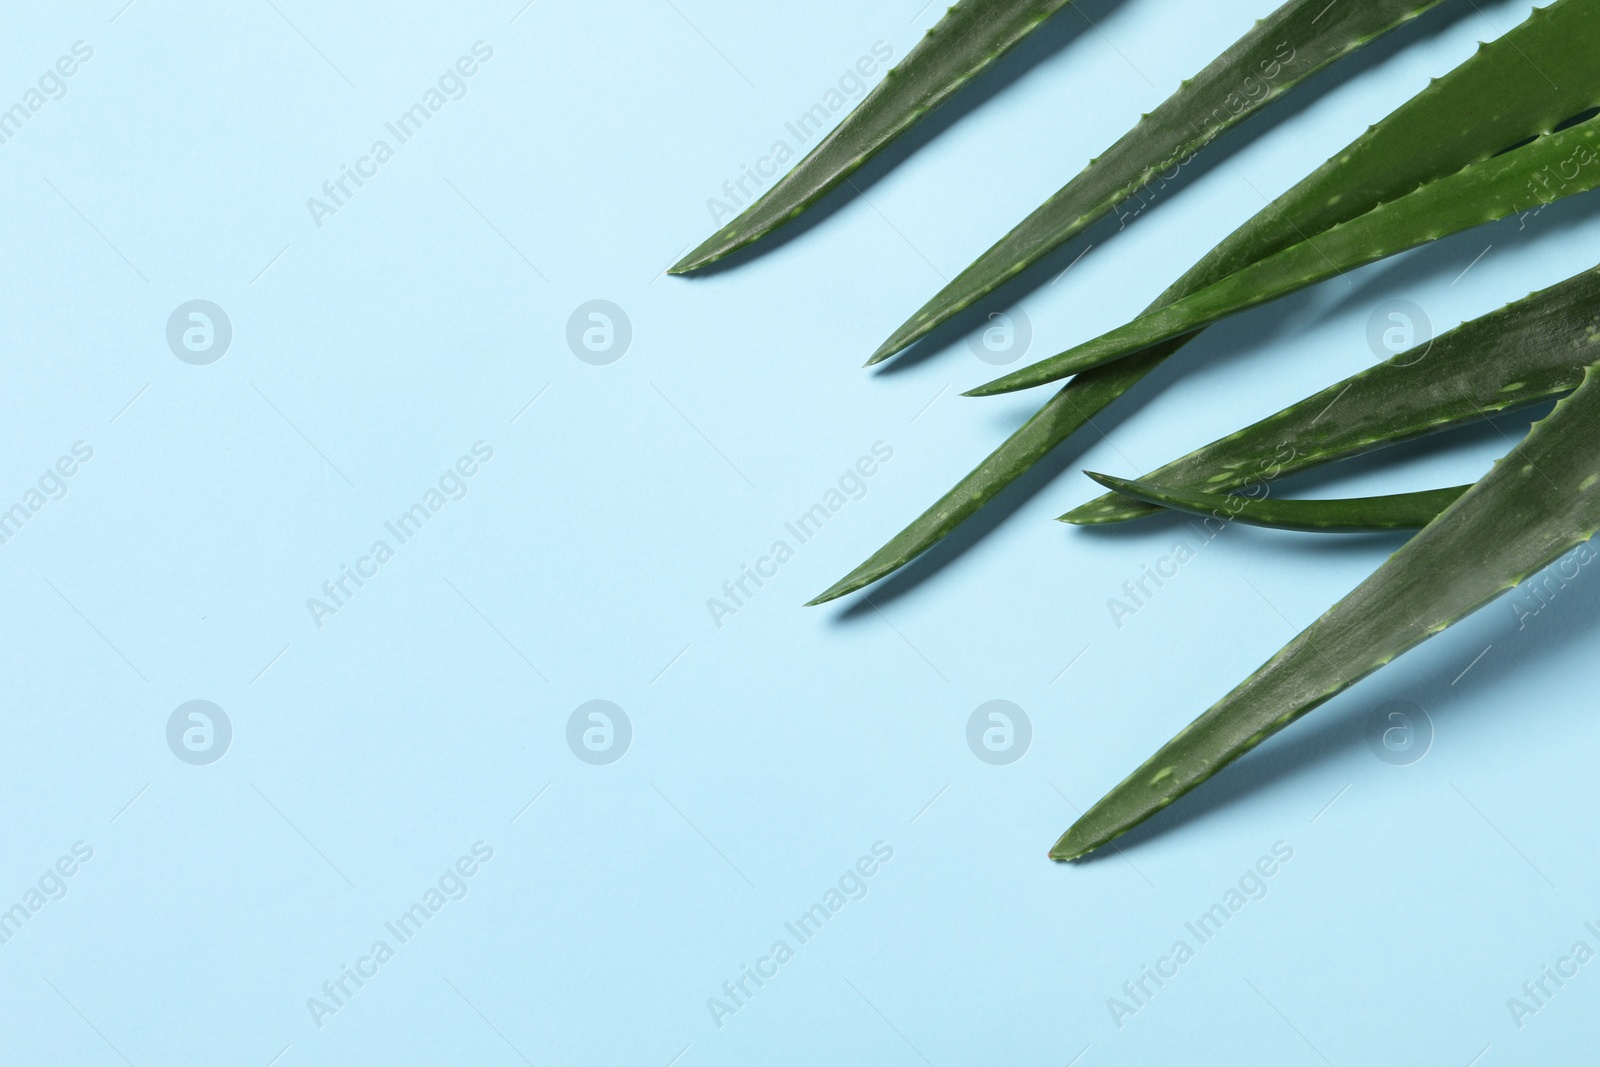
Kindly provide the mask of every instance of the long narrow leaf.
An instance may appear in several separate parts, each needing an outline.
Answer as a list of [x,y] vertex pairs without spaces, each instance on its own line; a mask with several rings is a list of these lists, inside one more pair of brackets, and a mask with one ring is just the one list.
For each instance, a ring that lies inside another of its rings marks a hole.
[[1198,490],[1165,486],[1146,480],[1127,480],[1086,470],[1088,476],[1120,494],[1163,508],[1186,512],[1219,524],[1234,522],[1277,529],[1313,532],[1360,532],[1422,528],[1471,487],[1466,485],[1407,493],[1355,498],[1305,500],[1211,493]]
[[1264,19],[1147,116],[939,292],[880,346],[868,365],[891,357],[991,292],[1152,184],[1164,171],[1175,170],[1216,137],[1272,102],[1330,63],[1421,14],[1439,0],[1373,0],[1329,6],[1327,0],[1290,0]]
[[[1571,392],[1582,381],[1583,369],[1600,351],[1600,269],[1591,269],[1467,323],[1331,386],[1264,419],[1187,454],[1143,476],[1142,481],[1220,494]],[[1081,526],[1110,523],[1152,514],[1160,509],[1115,493],[1098,497],[1060,517]]]
[[1249,266],[1196,293],[1165,306],[1096,339],[967,392],[971,396],[992,395],[1047,383],[1129,355],[1365,264],[1530,207],[1540,176],[1559,172],[1563,179],[1547,188],[1551,201],[1600,187],[1600,120],[1593,119],[1538,139],[1534,143],[1471,166]]
[[[1590,44],[1600,32],[1600,0],[1556,0],[1431,84],[1239,230],[1164,292],[1150,307],[1157,308],[1223,279],[1240,265],[1271,254],[1329,226],[1359,216],[1378,205],[1541,132],[1580,111],[1593,91],[1591,49],[1569,47],[1575,34]],[[811,603],[834,599],[876,581],[923,553],[1188,342],[1184,336],[1076,377],[955,487],[887,544]],[[1329,192],[1330,168],[1349,180],[1338,193]],[[1560,79],[1558,89],[1545,78],[1546,69]]]
[[1595,534],[1600,519],[1600,363],[1589,367],[1582,384],[1481,480],[1400,549],[1373,574],[1228,695],[1189,725],[1070,827],[1049,853],[1054,859],[1073,859],[1101,846],[1156,813],[1279,730],[1417,644],[1479,608]]
[[[1144,314],[1196,293],[1269,256],[1288,249],[1470,165],[1487,160],[1523,139],[1554,130],[1559,124],[1600,102],[1600,84],[1591,57],[1600,44],[1600,0],[1558,0],[1495,40],[1417,94],[1233,232],[1174,283]],[[1524,207],[1555,198],[1552,190],[1530,189]]]
[[957,91],[976,74],[1017,44],[1070,0],[959,0],[867,97],[802,160],[750,206],[671,268],[669,273],[684,274],[711,263],[763,237],[802,212]]
[[873,583],[922,554],[977,511],[992,498],[1158,364],[1170,353],[1159,348],[1076,377],[973,471],[873,555],[813,600],[807,606],[828,602]]
[[1548,132],[1600,102],[1600,81],[1592,58],[1600,43],[1600,0],[1555,0],[1478,51],[1388,115],[1229,235],[1168,290],[1189,294],[1270,254],[1278,252],[1469,165],[1487,159],[1528,138]]

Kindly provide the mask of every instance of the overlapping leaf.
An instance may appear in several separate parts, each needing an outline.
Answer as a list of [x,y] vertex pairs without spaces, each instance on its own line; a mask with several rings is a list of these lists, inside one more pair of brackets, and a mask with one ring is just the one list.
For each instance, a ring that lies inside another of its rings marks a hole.
[[[1533,196],[1545,191],[1554,199],[1589,191],[1600,184],[1600,119],[1591,119],[1562,131],[1542,136],[1533,143],[1466,168],[1241,269],[1218,282],[1149,313],[1107,334],[970,391],[967,395],[990,395],[1048,383],[1192,332],[1239,311],[1254,307],[1354,268],[1428,242],[1527,209]],[[1542,189],[1538,179],[1557,173],[1559,180]]]
[[[1600,40],[1600,0],[1556,0],[1433,83],[1230,236],[1156,300],[1153,311],[1223,280],[1237,270],[1466,167],[1528,137],[1549,131],[1593,102],[1600,88],[1590,57]],[[864,562],[810,603],[820,603],[850,593],[884,577],[927,550],[1187,342],[1192,335],[1181,335],[1077,376],[953,489]]]
[[1330,63],[1419,15],[1439,0],[1379,0],[1331,5],[1325,0],[1290,0],[1273,12],[1158,107],[964,271],[890,336],[868,361],[875,364],[905,348],[1039,260],[1131,198],[1141,196],[1223,132],[1252,115]]
[[1594,535],[1600,520],[1600,363],[1588,367],[1583,382],[1477,483],[1385,562],[1375,573],[1311,625],[1244,682],[1188,726],[1080,818],[1051,849],[1052,859],[1073,859],[1100,847],[1170,804],[1270,736],[1430,636],[1440,632]]
[[1466,485],[1406,493],[1341,499],[1286,499],[1239,494],[1221,494],[1158,484],[1147,480],[1124,479],[1095,472],[1086,472],[1089,476],[1119,494],[1162,508],[1186,512],[1204,519],[1209,525],[1235,522],[1278,529],[1314,532],[1365,532],[1423,527],[1471,487]]
[[[1220,493],[1264,482],[1398,442],[1568,393],[1581,381],[1584,367],[1600,353],[1600,271],[1599,267],[1532,294],[1330,386],[1270,416],[1151,471],[1140,480],[1163,487]],[[1065,521],[1082,525],[1112,523],[1151,514],[1161,509],[1146,501],[1111,492],[1060,516]]]

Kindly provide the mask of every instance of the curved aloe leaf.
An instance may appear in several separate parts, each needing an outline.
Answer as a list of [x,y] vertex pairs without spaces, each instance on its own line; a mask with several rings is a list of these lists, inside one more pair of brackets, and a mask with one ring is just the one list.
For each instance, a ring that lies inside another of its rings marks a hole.
[[980,71],[1009,50],[1070,0],[960,0],[834,130],[760,198],[670,269],[670,273],[683,274],[705,266],[763,237],[799,214],[943,102]]
[[1464,495],[1403,546],[1370,577],[1316,621],[1249,678],[1183,730],[1067,830],[1049,853],[1053,859],[1073,859],[1101,846],[1157,812],[1280,729],[1422,641],[1487,603],[1595,534],[1600,517],[1600,363],[1589,367],[1582,384]]
[[[1461,169],[1529,136],[1550,130],[1596,95],[1591,56],[1600,31],[1597,0],[1556,0],[1434,82],[1235,232],[1152,303],[1152,310],[1220,281],[1240,266],[1280,251],[1332,225],[1352,219],[1427,182]],[[1190,334],[1077,376],[954,488],[862,564],[811,603],[820,603],[871,584],[924,552],[1179,349],[1194,335]]]
[[1273,12],[1158,107],[932,298],[877,349],[868,364],[876,364],[905,348],[1033,264],[1152,183],[1163,172],[1176,169],[1203,146],[1335,60],[1416,17],[1439,0],[1369,0],[1365,3],[1329,5],[1327,0],[1291,0]]
[[[1592,269],[1461,325],[1428,342],[1350,377],[1245,428],[1187,454],[1143,476],[1143,481],[1219,494],[1570,392],[1582,381],[1583,369],[1600,351],[1600,269]],[[1096,525],[1141,517],[1161,510],[1148,502],[1113,493],[1096,498],[1060,517],[1078,525]]]
[[1530,187],[1539,175],[1570,168],[1574,175],[1551,190],[1553,200],[1600,187],[1600,123],[1592,119],[1560,132],[1546,135],[1529,145],[1471,166],[1274,255],[1243,268],[1214,285],[1165,306],[1096,339],[969,391],[966,396],[991,395],[1043,384],[1086,370],[1186,333],[1375,260],[1514,213],[1530,204]]
[[1165,486],[1145,480],[1123,479],[1086,470],[1087,475],[1113,491],[1162,508],[1178,510],[1222,523],[1235,522],[1278,529],[1312,532],[1362,532],[1423,527],[1470,488],[1470,484],[1416,492],[1368,497],[1314,500],[1259,498],[1244,495],[1211,493],[1198,490]]

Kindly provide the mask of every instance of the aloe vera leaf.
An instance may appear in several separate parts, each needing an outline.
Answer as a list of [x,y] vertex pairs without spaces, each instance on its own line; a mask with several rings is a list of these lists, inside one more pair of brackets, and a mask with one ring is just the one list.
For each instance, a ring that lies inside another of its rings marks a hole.
[[986,396],[1044,384],[1100,365],[1387,256],[1511,214],[1528,205],[1530,181],[1548,169],[1571,166],[1576,175],[1553,192],[1557,198],[1588,191],[1600,184],[1599,124],[1590,120],[1511,152],[1471,166],[1288,249],[1247,266],[1219,282],[1086,343],[969,391],[968,396]]
[[[1310,243],[1316,237],[1426,188],[1430,183],[1492,160],[1507,147],[1533,135],[1547,133],[1600,100],[1591,57],[1600,44],[1600,0],[1557,0],[1494,41],[1481,45],[1475,54],[1417,94],[1233,232],[1173,284],[1143,315],[1149,316],[1271,256]],[[1522,207],[1559,198],[1546,176],[1528,190]],[[1110,334],[1056,357],[1068,365],[1087,360],[1089,348],[1110,339]],[[968,395],[1003,391],[994,381]],[[1006,377],[1020,381],[1039,364]],[[1521,148],[1500,157],[1503,161],[1517,155]]]
[[1066,830],[1049,854],[1055,859],[1073,859],[1103,845],[1171,803],[1268,737],[1412,647],[1510,589],[1595,533],[1600,519],[1600,366],[1591,364],[1581,385],[1467,492],[1390,557],[1375,573],[1328,611],[1240,685],[1184,729]]
[[[1221,280],[1241,265],[1291,246],[1308,235],[1350,219],[1532,135],[1545,132],[1579,111],[1597,94],[1592,78],[1592,44],[1600,35],[1595,0],[1557,0],[1489,44],[1408,101],[1231,235],[1174,283],[1151,306],[1152,310]],[[1040,420],[1060,429],[1051,448],[1127,391],[1195,336],[1190,334],[1078,376],[942,499],[813,604],[870,584],[926,550],[1050,451],[1030,431]]]
[[878,348],[867,365],[889,358],[991,292],[1100,219],[1169,170],[1180,167],[1202,147],[1330,63],[1421,14],[1439,0],[1386,0],[1329,6],[1327,0],[1289,0],[1254,27],[1135,126],[933,297]]
[[1471,487],[1464,485],[1407,493],[1340,499],[1283,499],[1233,494],[1222,494],[1157,484],[1151,481],[1125,479],[1086,470],[1088,476],[1116,492],[1167,509],[1178,510],[1221,523],[1237,522],[1270,528],[1310,532],[1360,532],[1422,528]]
[[1053,449],[1170,353],[1158,348],[1075,378],[961,481],[873,555],[806,605],[811,606],[831,601],[873,583],[925,552]]
[[768,234],[803,211],[960,89],[967,81],[1013,47],[1070,0],[959,0],[838,126],[826,135],[801,161],[744,211],[669,269],[671,274],[684,274],[710,264]]
[[1395,200],[1427,183],[1494,156],[1534,135],[1547,133],[1600,101],[1592,56],[1600,41],[1600,5],[1594,0],[1556,0],[1495,40],[1482,44],[1472,56],[1429,85],[1243,224],[1190,269],[1170,291],[1188,292],[1366,212],[1375,205]]
[[[1582,379],[1583,369],[1600,351],[1600,269],[1591,269],[1459,326],[1429,341],[1350,377],[1249,426],[1191,452],[1144,475],[1142,480],[1165,486],[1223,493],[1573,391]],[[1061,515],[1063,521],[1081,525],[1097,525],[1141,517],[1160,511],[1149,503],[1111,492]]]

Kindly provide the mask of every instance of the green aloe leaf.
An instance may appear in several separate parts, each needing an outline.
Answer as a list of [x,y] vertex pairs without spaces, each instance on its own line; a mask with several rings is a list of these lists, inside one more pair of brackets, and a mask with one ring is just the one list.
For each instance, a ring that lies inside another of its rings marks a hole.
[[[1313,238],[1414,193],[1433,182],[1487,161],[1528,137],[1549,132],[1600,101],[1600,81],[1590,57],[1600,45],[1600,0],[1557,0],[1492,42],[1482,44],[1474,55],[1420,92],[1242,225],[1185,273],[1143,315],[1149,316],[1275,254],[1311,244]],[[1510,210],[1550,202],[1565,194],[1562,183],[1542,174]],[[1054,358],[1089,355],[1087,348],[1106,341],[1110,334]],[[974,394],[999,391],[992,382]]]
[[1094,850],[1156,813],[1279,730],[1422,641],[1469,614],[1594,535],[1600,523],[1600,366],[1593,364],[1578,389],[1564,400],[1482,479],[1387,560],[1374,574],[1319,618],[1249,678],[1184,729],[1070,827],[1050,851],[1052,859],[1073,859]]
[[[1167,291],[1164,301],[1194,292],[1273,253],[1279,252],[1472,164],[1484,161],[1531,137],[1549,132],[1600,101],[1600,82],[1591,56],[1600,44],[1600,3],[1595,0],[1557,0],[1491,42],[1407,101],[1225,238]],[[1527,206],[1552,199],[1534,192]]]
[[1552,200],[1588,191],[1600,184],[1600,121],[1592,119],[1423,186],[1416,191],[1235,272],[1219,282],[1158,309],[1096,339],[969,391],[966,396],[992,395],[1043,384],[1107,363],[1365,264],[1528,208],[1539,176],[1560,173],[1563,179],[1547,188]]
[[1264,19],[1158,107],[939,292],[881,345],[868,362],[873,365],[897,353],[991,292],[1155,182],[1159,175],[1185,165],[1196,151],[1330,63],[1419,15],[1439,0],[1371,0],[1330,6],[1326,0],[1290,0]]
[[[1600,33],[1600,0],[1556,0],[1431,84],[1243,226],[1187,272],[1151,305],[1152,310],[1220,281],[1241,266],[1287,248],[1310,235],[1357,216],[1532,135],[1547,131],[1582,109],[1595,94],[1591,45]],[[874,554],[811,603],[834,599],[878,580],[922,554],[1180,348],[1194,335],[1190,334],[1077,376],[954,488]]]
[[1159,349],[1078,376],[966,477],[878,551],[807,605],[819,605],[860,589],[898,569],[933,546],[1090,419],[1169,354]]
[[[1249,486],[1408,439],[1568,393],[1581,382],[1584,368],[1600,351],[1600,269],[1592,269],[1475,319],[1320,391],[1264,419],[1187,454],[1143,476],[1142,480],[1164,486],[1218,493]],[[1158,512],[1151,502],[1113,493],[1096,498],[1061,516],[1063,521],[1081,525],[1109,524]]]
[[1186,512],[1220,524],[1235,522],[1278,529],[1312,532],[1360,532],[1422,528],[1471,487],[1466,485],[1407,493],[1355,498],[1307,500],[1210,493],[1198,490],[1165,486],[1146,480],[1127,480],[1086,470],[1088,476],[1120,494],[1164,508]]
[[957,91],[975,75],[1017,44],[1070,0],[959,0],[912,50],[856,108],[786,175],[739,215],[673,266],[669,273],[684,274],[710,264],[768,234],[803,211]]

